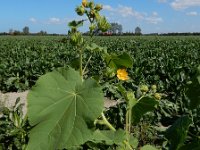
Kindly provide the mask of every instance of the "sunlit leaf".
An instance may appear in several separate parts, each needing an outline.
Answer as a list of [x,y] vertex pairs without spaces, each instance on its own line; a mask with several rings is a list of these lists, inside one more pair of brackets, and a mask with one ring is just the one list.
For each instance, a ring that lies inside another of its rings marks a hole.
[[29,92],[28,97],[28,115],[31,125],[35,127],[30,131],[30,140],[28,145],[28,149],[32,150],[33,149],[41,150],[45,149],[52,150],[59,149],[68,148],[82,144],[88,140],[92,136],[92,132],[89,128],[93,122],[101,113],[103,109],[103,96],[100,88],[93,79],[89,79],[83,82],[78,72],[70,68],[68,69],[62,69],[57,70],[40,77],[33,89]]

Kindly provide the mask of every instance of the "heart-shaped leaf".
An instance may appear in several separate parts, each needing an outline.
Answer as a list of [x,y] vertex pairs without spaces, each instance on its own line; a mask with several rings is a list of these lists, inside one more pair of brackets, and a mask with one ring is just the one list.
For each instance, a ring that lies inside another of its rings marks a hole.
[[112,68],[116,70],[123,67],[128,68],[132,68],[133,64],[133,61],[130,55],[129,54],[124,52],[125,53],[123,53],[119,55],[114,54],[110,55],[108,55],[108,54],[104,56],[106,61],[106,62],[110,68]]
[[89,79],[83,82],[78,72],[71,68],[67,69],[62,68],[52,72],[40,77],[35,86],[28,94],[28,115],[31,125],[35,127],[30,131],[30,138],[28,146],[28,149],[33,150],[41,150],[45,149],[52,150],[58,149],[69,148],[82,144],[88,140],[92,136],[92,132],[89,128],[88,125],[92,123],[100,115],[103,110],[103,95],[100,88],[94,80]]
[[133,107],[132,110],[133,122],[136,123],[140,121],[141,117],[145,114],[150,111],[152,111],[157,107],[154,107],[158,104],[158,100],[157,102],[153,97],[144,97],[136,103]]

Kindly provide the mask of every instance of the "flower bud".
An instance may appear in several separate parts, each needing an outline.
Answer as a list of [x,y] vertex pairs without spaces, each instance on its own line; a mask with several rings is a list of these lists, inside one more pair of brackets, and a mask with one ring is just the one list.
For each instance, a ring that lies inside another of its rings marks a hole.
[[95,10],[99,11],[102,10],[103,6],[101,4],[97,4],[95,7]]
[[142,92],[148,92],[149,89],[147,85],[144,85],[140,86],[141,93]]
[[84,15],[85,9],[83,6],[78,6],[75,11],[76,11],[78,15],[83,16]]
[[86,7],[88,3],[87,0],[82,0],[82,6],[85,7]]
[[90,2],[87,4],[90,9],[94,9],[94,2],[90,1],[92,2]]
[[83,38],[80,32],[77,32],[72,34],[71,33],[70,42],[72,45],[78,45],[83,43]]
[[154,93],[157,91],[157,86],[156,85],[152,85],[151,88]]
[[161,95],[159,93],[155,93],[154,96],[157,100],[160,100],[161,99]]
[[99,29],[103,32],[106,32],[110,27],[110,25],[107,21],[105,17],[99,17],[98,21],[97,19],[98,23],[97,24]]
[[91,24],[89,28],[92,33],[96,28],[96,25],[95,24]]

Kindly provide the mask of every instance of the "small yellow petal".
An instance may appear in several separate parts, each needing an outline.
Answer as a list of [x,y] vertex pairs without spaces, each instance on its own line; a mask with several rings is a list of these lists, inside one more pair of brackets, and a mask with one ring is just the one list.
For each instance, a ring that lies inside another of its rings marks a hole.
[[118,79],[123,80],[128,80],[129,79],[128,74],[126,71],[126,69],[118,69],[117,71],[117,75]]

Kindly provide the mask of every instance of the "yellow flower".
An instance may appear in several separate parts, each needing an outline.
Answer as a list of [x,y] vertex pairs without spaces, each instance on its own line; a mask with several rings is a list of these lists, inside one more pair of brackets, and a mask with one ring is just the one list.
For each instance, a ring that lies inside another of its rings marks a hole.
[[117,71],[117,75],[118,79],[123,80],[128,80],[129,79],[128,74],[126,71],[126,69],[118,69]]
[[87,5],[87,0],[82,0],[82,4],[85,8]]

